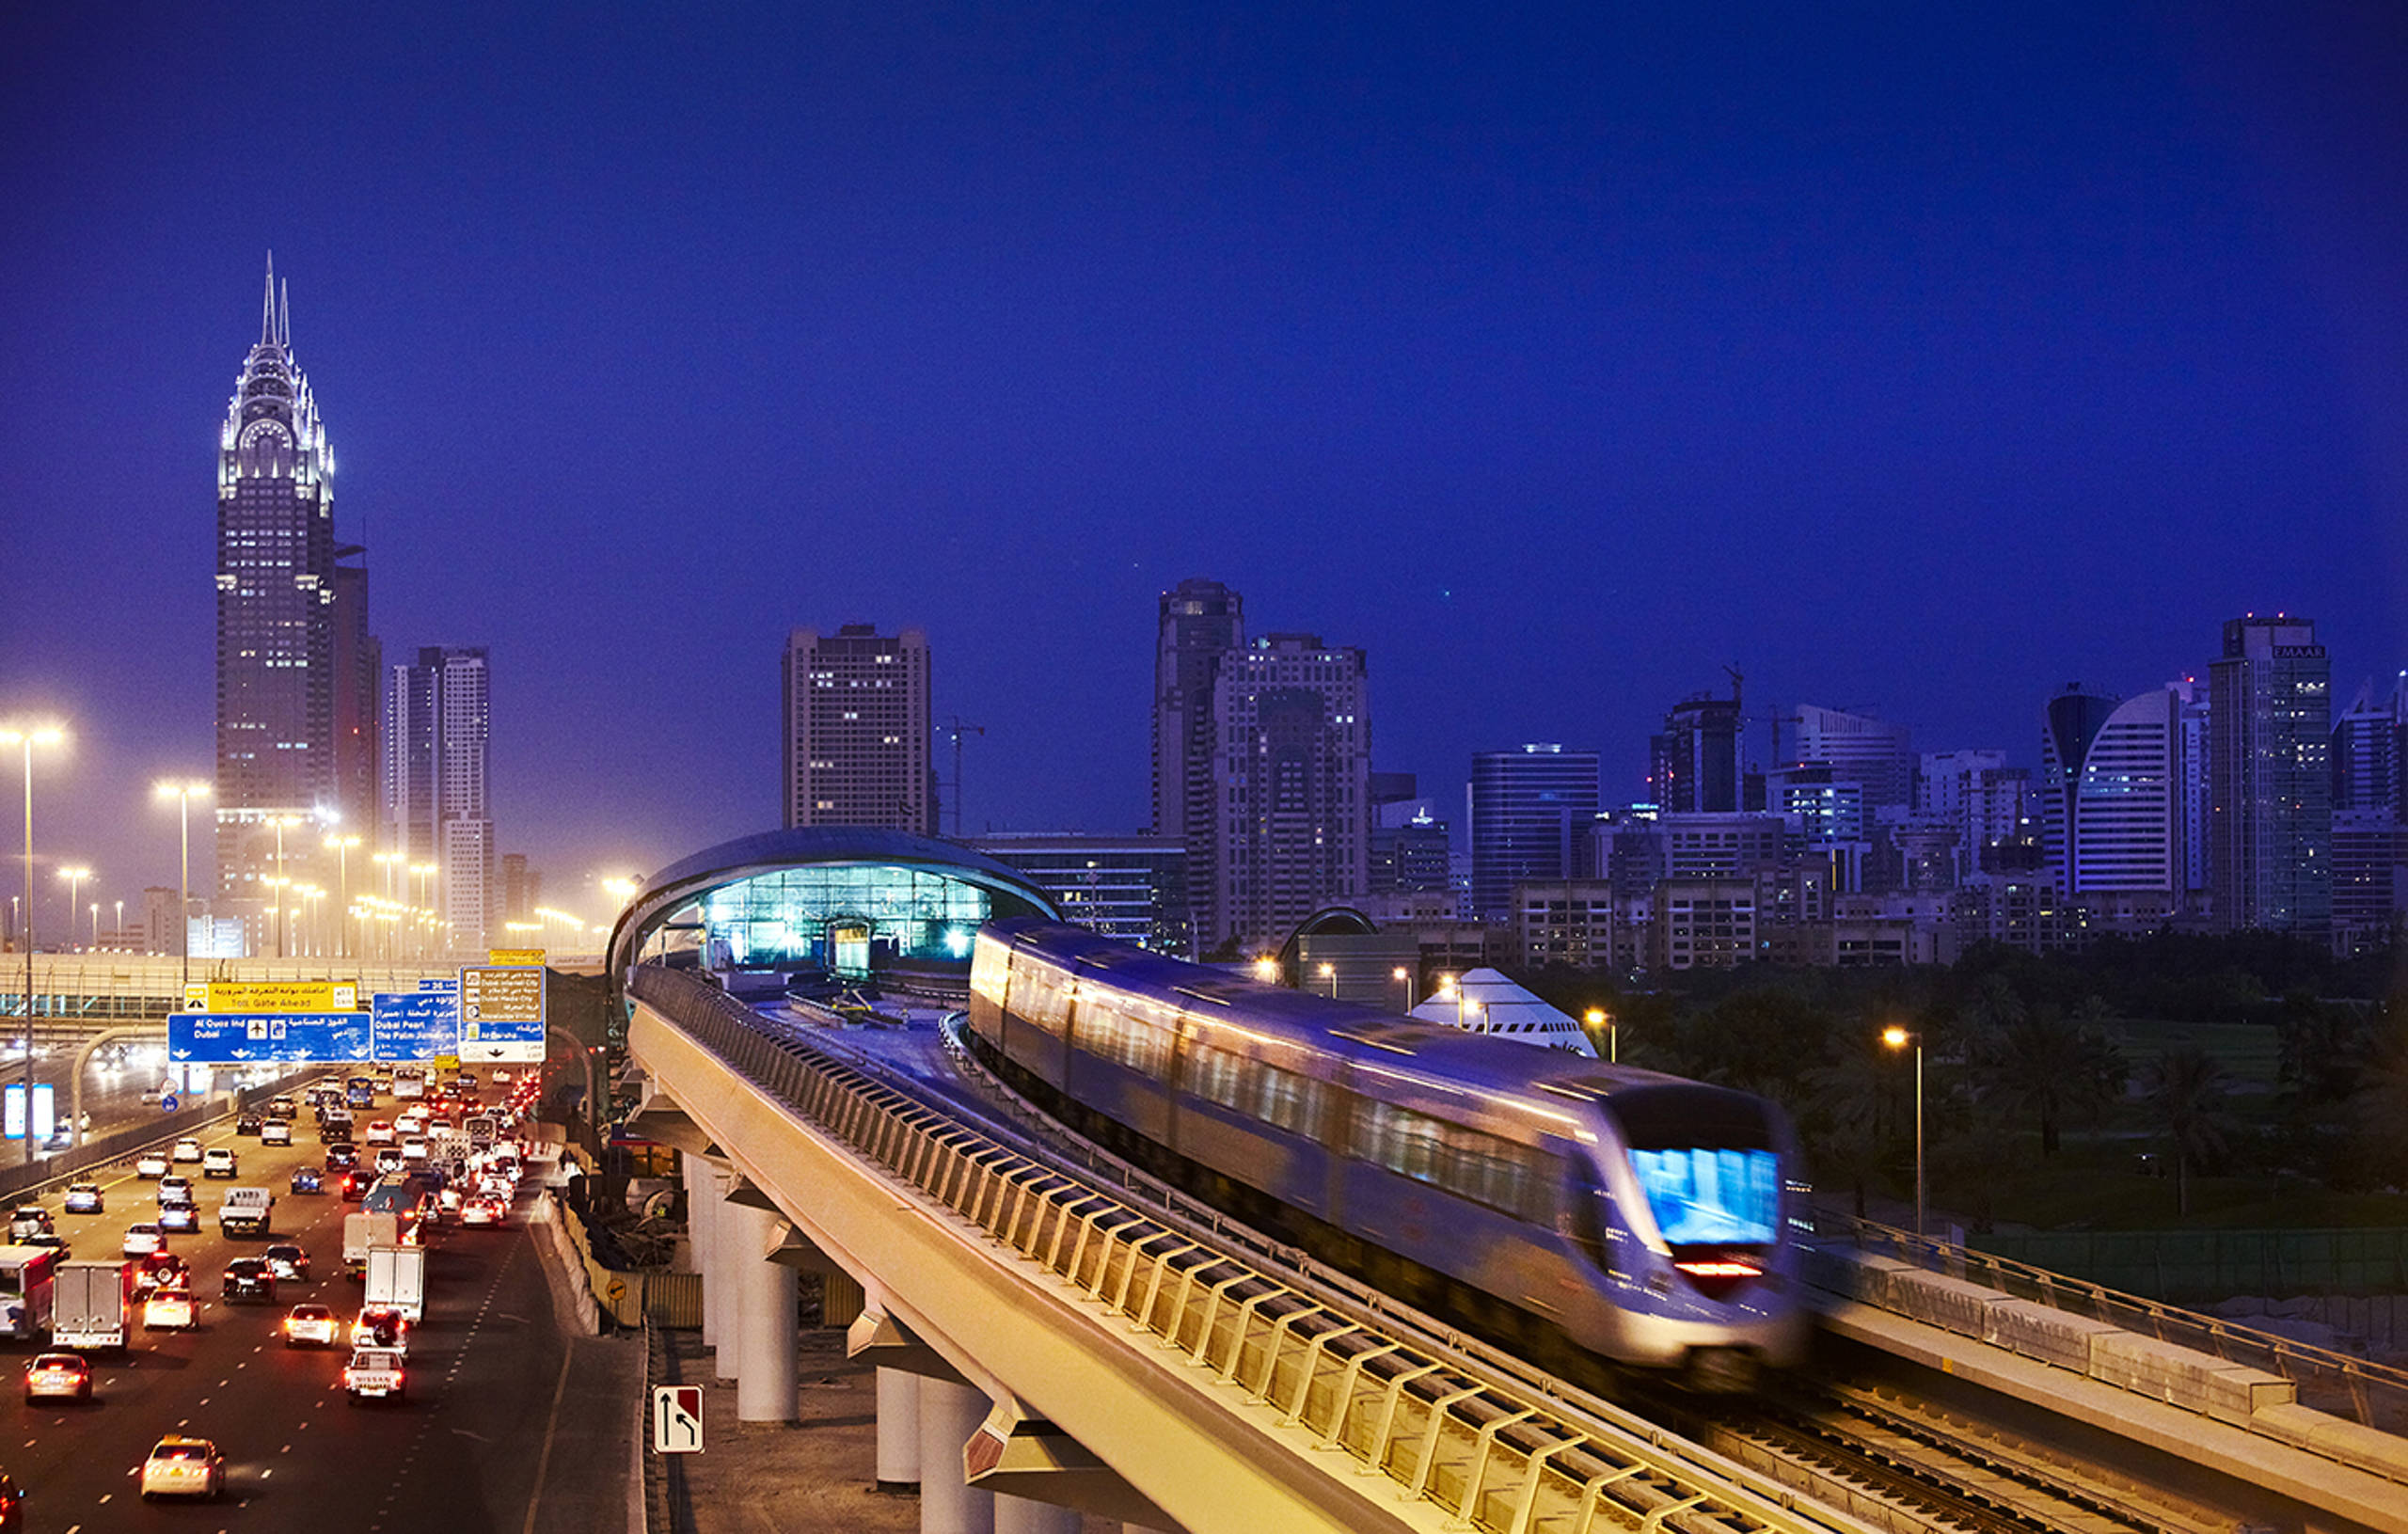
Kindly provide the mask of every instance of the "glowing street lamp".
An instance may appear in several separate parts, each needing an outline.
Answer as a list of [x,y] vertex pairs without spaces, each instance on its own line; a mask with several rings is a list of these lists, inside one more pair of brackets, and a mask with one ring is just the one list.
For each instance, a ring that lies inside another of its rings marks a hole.
[[1885,1029],[1881,1036],[1883,1043],[1893,1050],[1912,1044],[1915,1062],[1915,1231],[1919,1240],[1924,1236],[1925,1226],[1925,1194],[1924,1089],[1924,1044],[1921,1033],[1894,1025]]
[[160,781],[154,784],[154,799],[162,800],[172,799],[179,802],[181,810],[179,934],[179,951],[182,960],[178,1006],[182,1005],[182,988],[189,987],[189,811],[192,799],[211,794],[211,784],[196,780]]
[[1337,984],[1333,963],[1325,961],[1318,964],[1317,973],[1327,982],[1330,998],[1335,999],[1337,995]]
[[1404,988],[1404,1012],[1409,1015],[1412,1011],[1415,1000],[1414,991],[1414,975],[1412,971],[1405,967],[1398,966],[1392,972],[1392,978]]
[[1254,965],[1256,978],[1265,984],[1276,984],[1279,979],[1279,969],[1276,959],[1273,956],[1265,955],[1256,958]]
[[63,744],[66,732],[54,724],[0,727],[0,746],[22,746],[24,769],[24,873],[23,923],[20,938],[25,952],[24,1004],[24,1083],[26,1112],[24,1159],[29,1165],[34,1159],[34,1141],[31,1130],[31,1109],[33,1098],[34,930],[35,926],[32,768],[34,747]]
[[1592,1007],[1585,1013],[1585,1020],[1592,1032],[1601,1027],[1607,1031],[1608,1039],[1608,1064],[1618,1063],[1618,1027],[1614,1019],[1603,1009]]

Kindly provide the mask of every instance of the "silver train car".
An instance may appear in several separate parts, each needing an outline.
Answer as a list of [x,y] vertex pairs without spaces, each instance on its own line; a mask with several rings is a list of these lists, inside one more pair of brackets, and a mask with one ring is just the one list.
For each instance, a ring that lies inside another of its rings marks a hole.
[[1182,962],[1073,927],[1017,918],[986,925],[975,939],[968,1021],[974,1048],[1007,1081],[1076,1129],[1220,1208],[1431,1312],[1550,1363],[1569,1346],[1623,1367],[1675,1371],[1697,1389],[1745,1389],[1760,1368],[1798,1364],[1810,1339],[1793,1235],[1803,1219],[1795,1134],[1777,1105],[1749,1094],[1432,1025]]

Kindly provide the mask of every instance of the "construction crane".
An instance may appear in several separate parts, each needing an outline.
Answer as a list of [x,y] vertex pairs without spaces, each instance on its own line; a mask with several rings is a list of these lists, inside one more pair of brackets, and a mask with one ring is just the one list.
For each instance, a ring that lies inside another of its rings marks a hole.
[[957,714],[941,726],[950,733],[953,740],[954,772],[951,786],[952,791],[955,838],[958,841],[962,835],[962,789],[963,736],[969,734],[984,735],[986,731],[983,725],[965,723]]

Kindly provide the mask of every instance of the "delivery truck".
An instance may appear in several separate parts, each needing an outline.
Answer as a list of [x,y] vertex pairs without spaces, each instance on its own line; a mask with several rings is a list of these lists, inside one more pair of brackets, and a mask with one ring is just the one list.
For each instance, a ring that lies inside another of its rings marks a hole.
[[356,1278],[364,1276],[369,1252],[377,1246],[393,1247],[400,1245],[399,1219],[395,1213],[362,1211],[349,1214],[345,1217],[343,1234],[343,1260],[350,1274]]
[[423,1319],[427,1251],[420,1247],[377,1245],[369,1247],[362,1308],[390,1307],[400,1312],[414,1326]]
[[275,1201],[271,1191],[264,1187],[236,1187],[228,1189],[221,1205],[219,1218],[221,1233],[228,1238],[238,1236],[264,1237],[272,1233],[272,1212]]
[[127,1346],[129,1320],[133,1312],[134,1264],[122,1261],[68,1261],[57,1268],[54,1288],[53,1346],[80,1350],[121,1349]]

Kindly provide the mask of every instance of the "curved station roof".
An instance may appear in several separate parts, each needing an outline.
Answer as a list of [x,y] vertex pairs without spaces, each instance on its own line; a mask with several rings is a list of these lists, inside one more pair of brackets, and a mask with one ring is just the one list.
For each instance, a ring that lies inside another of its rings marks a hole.
[[965,965],[976,926],[991,918],[1026,915],[1061,920],[1054,899],[1021,873],[967,847],[895,830],[856,827],[812,827],[763,832],[726,842],[674,862],[648,878],[615,924],[610,946],[611,973],[622,974],[654,943],[699,948],[708,969],[817,966],[855,973],[890,961]]

